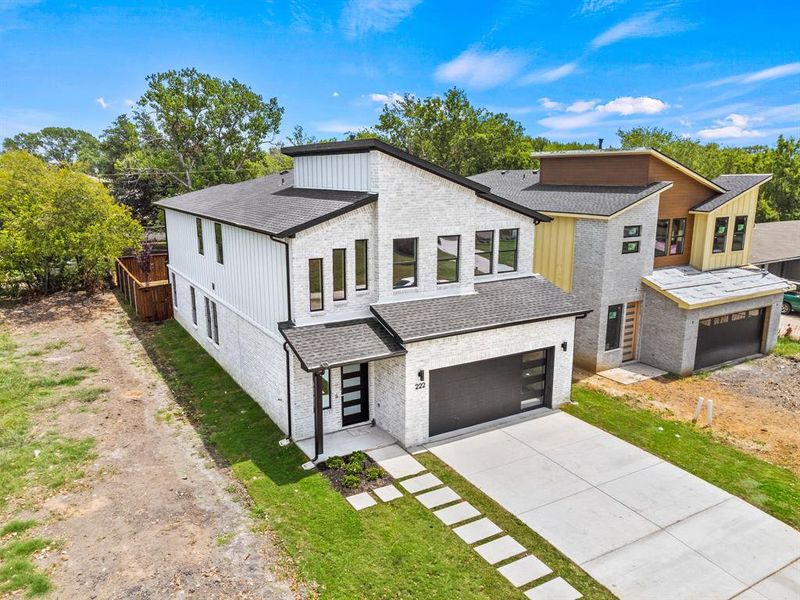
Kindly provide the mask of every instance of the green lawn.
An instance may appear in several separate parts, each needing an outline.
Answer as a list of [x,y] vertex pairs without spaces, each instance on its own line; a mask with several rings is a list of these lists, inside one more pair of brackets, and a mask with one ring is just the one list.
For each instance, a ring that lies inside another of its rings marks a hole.
[[[301,579],[319,584],[322,598],[362,599],[377,598],[459,599],[524,597],[416,500],[407,497],[360,512],[354,511],[319,472],[305,472],[299,467],[306,459],[294,445],[280,448],[277,443],[284,436],[262,411],[175,321],[171,321],[159,327],[147,345],[154,349],[157,361],[202,436],[212,444],[247,489],[255,505],[252,514],[273,531],[295,563]],[[567,575],[573,583],[590,585],[585,575],[576,582]]]
[[701,430],[689,423],[664,419],[650,411],[630,406],[622,399],[614,398],[593,389],[575,386],[572,395],[574,404],[561,407],[567,412],[607,431],[660,457],[751,503],[796,528],[800,529],[800,480],[789,470],[760,460],[721,441],[715,440],[707,430]]
[[773,351],[776,355],[791,357],[800,358],[800,341],[783,336],[778,338],[777,343]]

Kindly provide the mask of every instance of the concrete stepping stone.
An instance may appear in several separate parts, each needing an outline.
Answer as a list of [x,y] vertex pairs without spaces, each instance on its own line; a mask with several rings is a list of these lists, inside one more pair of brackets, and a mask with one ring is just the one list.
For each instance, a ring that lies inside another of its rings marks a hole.
[[431,473],[425,473],[425,474],[401,481],[400,485],[412,494],[442,485],[443,482],[437,477]]
[[399,446],[397,444],[369,451],[366,453],[374,460],[394,478],[398,479],[426,471],[425,467]]
[[453,530],[462,540],[468,544],[472,544],[498,534],[503,531],[489,519],[484,517],[473,522],[457,527]]
[[475,547],[474,550],[490,564],[495,564],[507,559],[525,552],[525,548],[510,536],[507,535],[497,539]]
[[402,497],[403,493],[393,485],[389,484],[372,490],[373,492],[381,501],[386,502]]
[[534,556],[529,555],[503,566],[498,568],[498,572],[506,578],[510,583],[516,587],[522,586],[551,573],[552,571],[547,565]]
[[415,497],[427,508],[434,508],[460,499],[459,495],[449,487],[445,487],[421,494]]
[[524,592],[530,600],[577,600],[583,596],[563,579],[558,577]]
[[434,515],[442,521],[446,525],[452,525],[475,517],[480,515],[480,512],[469,503],[465,501],[458,504],[435,511]]
[[359,511],[369,507],[377,504],[373,497],[366,492],[362,493],[357,494],[347,497],[346,500],[358,511]]

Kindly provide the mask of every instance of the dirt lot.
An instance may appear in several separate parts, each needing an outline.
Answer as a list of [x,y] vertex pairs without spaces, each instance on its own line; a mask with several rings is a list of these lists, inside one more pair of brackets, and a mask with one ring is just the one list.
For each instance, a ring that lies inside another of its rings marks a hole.
[[714,417],[712,427],[713,433],[744,450],[772,463],[788,467],[800,476],[800,360],[771,355],[713,372],[708,375],[677,379],[663,377],[631,385],[622,385],[597,375],[579,374],[578,378],[584,383],[598,387],[619,396],[629,395],[631,401],[639,403],[683,421],[691,421],[698,397],[714,400]]
[[[94,297],[60,294],[41,301],[0,309],[0,324],[10,332],[22,351],[35,351],[48,346],[57,349],[41,357],[56,372],[66,373],[78,365],[98,368],[89,381],[109,391],[88,407],[77,403],[60,404],[39,415],[37,427],[76,437],[94,436],[96,456],[79,485],[33,503],[35,507],[17,516],[43,522],[36,534],[62,542],[60,549],[37,557],[38,564],[50,572],[56,598],[292,598],[288,565],[270,535],[252,532],[244,494],[233,482],[223,466],[217,465],[199,437],[183,417],[168,388],[153,367],[114,296],[108,293]],[[10,504],[0,520],[16,517],[20,507]]]

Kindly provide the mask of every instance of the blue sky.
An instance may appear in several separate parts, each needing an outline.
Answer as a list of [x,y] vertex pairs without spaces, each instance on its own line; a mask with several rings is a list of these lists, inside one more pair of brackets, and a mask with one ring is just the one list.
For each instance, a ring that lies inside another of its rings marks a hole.
[[382,106],[404,92],[423,97],[441,93],[453,85],[464,88],[473,102],[521,120],[529,134],[591,141],[601,136],[614,144],[617,127],[662,126],[681,134],[730,145],[772,143],[779,133],[800,136],[800,1],[753,1],[515,0],[488,2],[429,0],[361,0],[329,1],[293,0],[172,3],[151,1],[55,2],[31,0],[0,0],[0,138],[49,125],[73,126],[97,134],[144,92],[146,74],[189,65],[223,78],[237,78],[265,97],[276,96],[285,108],[284,131],[302,123],[308,133],[328,137],[373,124]]

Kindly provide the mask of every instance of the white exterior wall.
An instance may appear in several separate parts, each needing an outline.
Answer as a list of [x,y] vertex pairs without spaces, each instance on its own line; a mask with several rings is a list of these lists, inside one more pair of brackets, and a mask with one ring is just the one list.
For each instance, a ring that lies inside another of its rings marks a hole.
[[366,151],[361,153],[302,156],[294,158],[294,186],[300,188],[309,188],[360,191],[371,191],[369,173],[369,155]]

